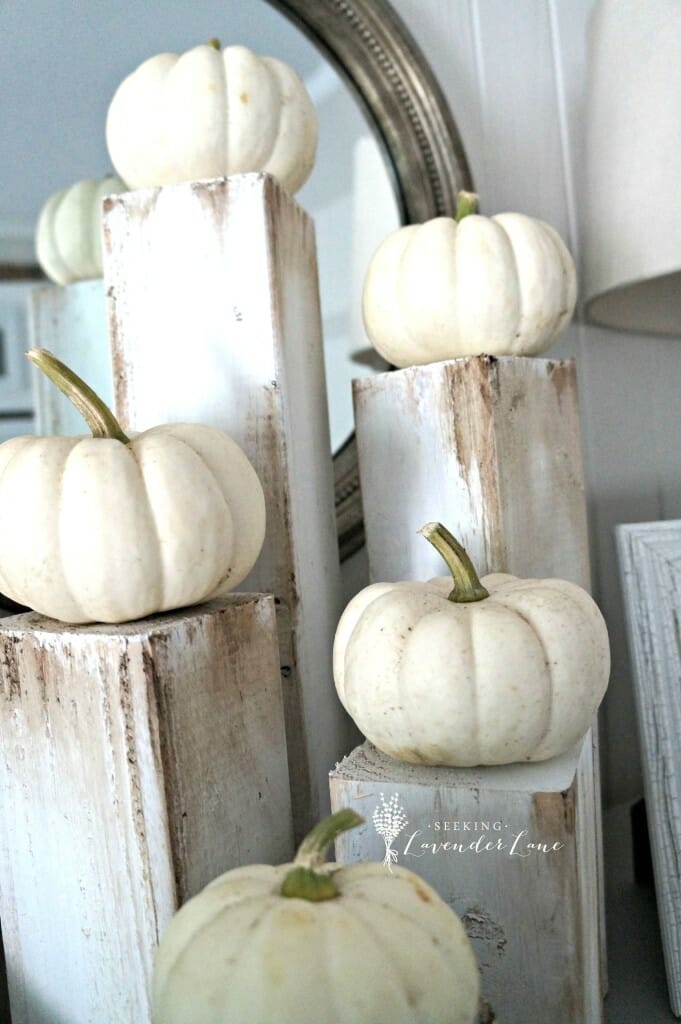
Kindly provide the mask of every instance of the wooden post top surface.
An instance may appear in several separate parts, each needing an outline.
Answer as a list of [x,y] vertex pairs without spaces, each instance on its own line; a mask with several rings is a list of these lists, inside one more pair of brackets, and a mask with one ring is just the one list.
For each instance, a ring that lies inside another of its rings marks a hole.
[[588,736],[562,755],[543,762],[461,768],[442,767],[411,764],[398,761],[384,754],[367,741],[357,747],[330,772],[331,780],[352,780],[356,782],[381,782],[395,786],[415,785],[433,789],[448,788],[452,789],[525,792],[565,792],[574,781],[581,752],[585,742],[591,742]]
[[[389,385],[403,386],[405,381],[443,374],[455,377],[463,373],[468,374],[477,373],[485,377],[510,371],[533,377],[549,377],[554,379],[564,377],[564,385],[571,381],[571,388],[576,387],[575,362],[573,358],[558,360],[533,356],[497,356],[483,354],[474,356],[462,356],[433,363],[417,364],[395,370],[353,379],[353,390],[357,393],[383,389]],[[560,388],[561,380],[556,380]]]
[[276,216],[279,208],[286,208],[313,225],[312,218],[307,212],[273,175],[263,172],[249,172],[228,176],[149,187],[116,194],[104,198],[102,203],[105,243],[111,245],[110,230],[117,210],[127,217],[133,210],[144,216],[154,205],[165,199],[174,206],[184,196],[197,196],[208,214],[219,218],[221,212],[230,202],[250,195],[263,200],[270,214]]
[[0,635],[31,633],[64,637],[70,635],[102,637],[129,637],[157,635],[174,630],[179,625],[185,625],[204,618],[215,617],[238,608],[250,605],[273,606],[274,598],[269,594],[237,592],[200,604],[153,615],[137,620],[116,624],[103,623],[71,624],[52,619],[33,611],[21,612],[0,620]]

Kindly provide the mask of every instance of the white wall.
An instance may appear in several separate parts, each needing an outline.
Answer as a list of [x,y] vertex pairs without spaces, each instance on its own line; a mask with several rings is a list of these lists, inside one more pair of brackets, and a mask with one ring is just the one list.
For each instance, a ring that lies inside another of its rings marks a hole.
[[[578,258],[582,236],[580,196],[585,189],[582,132],[584,118],[585,38],[591,0],[392,0],[439,75],[461,132],[485,213],[517,210],[546,219],[556,226]],[[608,802],[621,802],[641,794],[641,780],[631,679],[613,533],[615,523],[681,517],[681,448],[678,416],[681,387],[681,341],[632,336],[576,324],[551,355],[576,357],[579,375],[595,593],[609,624],[613,655],[612,681],[602,714],[604,790]]]

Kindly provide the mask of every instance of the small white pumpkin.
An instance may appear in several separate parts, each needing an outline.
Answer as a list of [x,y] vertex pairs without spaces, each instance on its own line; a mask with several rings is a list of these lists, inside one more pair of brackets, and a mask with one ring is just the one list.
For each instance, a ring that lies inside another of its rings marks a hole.
[[339,621],[334,646],[334,678],[341,701],[363,734],[381,751],[401,761],[462,767],[545,760],[568,750],[586,733],[605,692],[609,678],[610,654],[606,625],[596,604],[587,592],[572,582],[556,579],[522,579],[506,574],[490,574],[480,581],[466,552],[441,524],[430,523],[420,531],[442,553],[454,578],[436,578],[426,582],[373,583],[353,598]]
[[488,218],[477,214],[477,195],[460,192],[456,218],[439,217],[425,223],[403,227],[388,235],[373,256],[366,276],[363,295],[363,313],[366,331],[376,350],[397,368],[473,355],[536,355],[546,350],[564,330],[573,314],[577,292],[576,273],[571,255],[555,230],[544,222],[519,213],[504,213]]
[[80,281],[102,277],[101,206],[102,199],[106,196],[126,192],[126,186],[120,178],[112,175],[99,180],[87,179],[52,195],[41,210],[36,229],[36,249],[38,260],[45,274],[57,284],[64,285]]
[[256,473],[240,447],[221,430],[197,424],[175,424],[156,427],[128,439],[108,408],[77,376],[46,350],[33,350],[27,355],[73,402],[92,429],[93,437],[15,437],[0,445],[0,591],[47,616],[70,623],[131,621],[154,613],[199,603],[232,589],[249,573],[262,547],[265,525],[264,495]]
[[430,886],[403,867],[387,868],[376,862],[345,866],[321,862],[326,848],[339,832],[363,822],[352,810],[341,810],[317,826],[302,844],[294,863],[276,867],[260,865],[237,868],[219,877],[181,908],[164,934],[155,959],[152,986],[152,1024],[322,1024],[472,1024],[478,1007],[479,979],[474,955],[461,922]]
[[244,46],[230,46],[221,51],[218,42],[196,47],[179,56],[167,52],[150,58],[120,84],[110,104],[106,126],[107,146],[115,168],[132,189],[258,171],[272,173],[291,194],[304,184],[313,168],[317,141],[317,122],[314,107],[298,74],[285,63],[270,57],[259,57]]

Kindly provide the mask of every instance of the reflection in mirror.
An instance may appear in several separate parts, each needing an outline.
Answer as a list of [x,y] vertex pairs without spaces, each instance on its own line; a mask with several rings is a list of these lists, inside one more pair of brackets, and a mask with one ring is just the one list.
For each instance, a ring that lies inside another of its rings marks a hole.
[[[224,46],[239,42],[260,54],[276,56],[290,64],[303,78],[319,114],[319,143],[317,163],[310,179],[296,197],[316,222],[332,447],[335,453],[352,433],[351,378],[384,369],[367,342],[361,322],[361,285],[368,260],[381,239],[400,223],[391,174],[369,124],[350,90],[308,39],[264,0],[205,0],[200,6],[184,0],[169,4],[154,0],[123,0],[115,5],[76,5],[67,0],[52,0],[47,26],[43,0],[27,0],[0,6],[0,62],[3,68],[4,99],[0,112],[0,137],[3,141],[3,188],[0,194],[0,262],[32,262],[34,228],[42,205],[52,193],[86,177],[98,178],[112,170],[103,136],[107,107],[119,82],[145,59],[162,51],[181,52],[216,36]],[[16,329],[7,344],[9,355],[25,343]]]

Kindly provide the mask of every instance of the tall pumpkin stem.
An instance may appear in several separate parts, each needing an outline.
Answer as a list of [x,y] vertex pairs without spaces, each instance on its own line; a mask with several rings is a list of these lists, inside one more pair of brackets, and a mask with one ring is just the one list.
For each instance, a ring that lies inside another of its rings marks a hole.
[[477,214],[479,209],[479,198],[476,193],[460,190],[457,194],[457,202],[455,214],[455,221],[459,223],[462,219],[471,214]]
[[467,603],[479,601],[489,597],[489,593],[481,583],[471,560],[463,547],[441,523],[431,522],[426,525],[417,532],[427,539],[444,559],[452,575],[454,582],[454,588],[448,596],[449,600],[455,603]]
[[338,835],[363,823],[364,819],[351,809],[345,808],[328,817],[314,827],[300,845],[291,869],[285,876],[281,889],[281,896],[306,899],[313,902],[317,902],[338,897],[339,891],[332,877],[327,874],[319,873],[318,869],[322,866],[327,849]]
[[26,357],[58,387],[83,417],[95,438],[111,438],[128,445],[130,439],[123,431],[113,413],[97,394],[72,370],[45,348],[26,351]]

